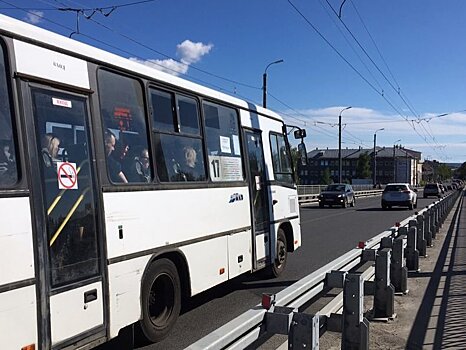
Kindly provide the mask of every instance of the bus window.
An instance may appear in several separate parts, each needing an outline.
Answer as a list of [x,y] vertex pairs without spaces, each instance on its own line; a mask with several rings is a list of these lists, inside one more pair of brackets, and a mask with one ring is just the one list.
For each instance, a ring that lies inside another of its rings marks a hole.
[[[194,99],[186,96],[178,95],[174,98],[173,94],[155,89],[150,90],[155,130],[156,160],[159,179],[163,182],[198,181],[205,181],[206,177],[203,146],[200,129],[198,102]],[[178,104],[175,109],[174,101]]]
[[6,188],[10,187],[16,183],[18,179],[18,172],[15,154],[15,144],[13,134],[12,117],[12,113],[10,105],[9,90],[9,85],[7,81],[7,74],[3,49],[0,44],[0,188]]
[[93,189],[88,137],[85,124],[87,119],[87,103],[85,99],[59,92],[53,92],[35,88],[32,92],[37,142],[39,152],[40,170],[44,200],[44,209],[47,215],[47,238],[51,268],[51,285],[55,287],[85,279],[99,274],[97,232],[95,217],[95,201]]
[[283,135],[279,134],[271,133],[270,136],[270,140],[272,155],[272,160],[275,180],[281,182],[289,183],[293,184],[293,174],[291,166],[291,159],[285,139]]
[[242,165],[241,150],[239,136],[238,116],[236,110],[205,101],[203,105],[206,135],[205,137],[207,145],[210,174],[211,179],[216,182],[241,181],[244,179]]
[[[104,144],[107,157],[107,168],[110,180],[115,183],[132,182],[150,182],[152,178],[152,159],[150,155],[150,147],[148,147],[148,130],[146,121],[142,86],[137,80],[103,70],[98,72],[99,84],[99,92],[104,129]],[[145,174],[141,174],[141,155],[147,152],[149,156],[149,165],[144,168]]]

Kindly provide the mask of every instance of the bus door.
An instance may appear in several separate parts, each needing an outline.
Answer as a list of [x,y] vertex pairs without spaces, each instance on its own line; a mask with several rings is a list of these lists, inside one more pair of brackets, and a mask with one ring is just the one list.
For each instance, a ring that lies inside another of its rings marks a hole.
[[88,125],[88,97],[31,84],[27,90],[31,93],[24,97],[31,102],[32,110],[26,111],[27,125],[34,125],[28,132],[31,164],[30,168],[36,237],[39,255],[41,305],[39,323],[43,323],[39,337],[43,346],[47,348],[65,347],[70,344],[83,344],[105,336],[104,323],[104,306],[102,269],[100,263],[100,247],[96,203],[97,199]]
[[270,223],[268,197],[268,187],[264,159],[262,140],[260,132],[249,130],[245,130],[245,138],[246,142],[249,179],[249,184],[251,203],[252,225],[253,264],[254,270],[264,267],[270,259]]

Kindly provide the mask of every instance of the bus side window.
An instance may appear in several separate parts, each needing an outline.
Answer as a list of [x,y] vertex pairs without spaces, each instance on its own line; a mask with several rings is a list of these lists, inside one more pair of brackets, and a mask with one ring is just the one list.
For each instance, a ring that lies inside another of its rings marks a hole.
[[0,188],[6,188],[11,187],[18,182],[18,173],[17,164],[15,156],[15,144],[13,135],[12,112],[10,104],[9,91],[9,85],[7,81],[7,73],[5,63],[5,59],[3,47],[0,42]]
[[[107,160],[108,174],[111,181],[115,183],[134,182],[151,182],[153,177],[152,168],[152,159],[148,139],[148,132],[142,86],[138,80],[100,69],[98,74],[99,82],[99,94],[104,127],[104,145],[107,156]],[[144,169],[144,177],[135,175],[133,168],[141,156],[141,150],[146,149],[148,153],[149,166]],[[111,142],[105,141],[105,136],[110,134],[114,135]],[[119,177],[114,174],[116,167],[119,171]]]
[[158,175],[161,182],[206,181],[206,176],[203,146],[203,141],[200,128],[200,116],[197,100],[188,96],[178,95],[164,91],[155,89],[151,89],[150,94],[154,125],[154,138],[156,147],[156,158]]

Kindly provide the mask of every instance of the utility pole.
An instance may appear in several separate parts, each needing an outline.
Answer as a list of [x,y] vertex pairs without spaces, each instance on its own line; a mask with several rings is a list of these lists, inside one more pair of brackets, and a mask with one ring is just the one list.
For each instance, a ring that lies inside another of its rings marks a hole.
[[373,170],[374,168],[373,181],[373,186],[375,187],[377,184],[377,180],[376,175],[377,169],[376,156],[377,158],[376,145],[376,133],[385,129],[383,128],[382,128],[377,130],[374,133],[374,142],[373,155],[374,163]]
[[279,60],[275,61],[267,65],[263,74],[263,107],[266,108],[267,92],[267,70],[271,65],[281,63],[285,61],[282,59]]
[[400,141],[401,141],[401,139],[397,139],[399,140],[394,141],[393,150],[393,182],[396,182],[396,143]]
[[341,147],[341,115],[343,111],[353,108],[350,106],[345,108],[339,113],[339,150],[338,154],[339,162],[339,183],[342,183],[342,166]]

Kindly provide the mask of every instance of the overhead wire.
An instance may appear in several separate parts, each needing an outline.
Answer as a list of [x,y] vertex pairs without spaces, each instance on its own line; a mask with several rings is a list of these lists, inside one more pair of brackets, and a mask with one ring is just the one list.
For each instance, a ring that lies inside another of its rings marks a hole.
[[[369,82],[367,78],[363,76],[361,72],[352,65],[339,51],[313,24],[296,6],[291,0],[286,0],[290,5],[304,20],[318,35],[350,68],[378,94],[389,104],[392,109],[404,119],[408,121],[407,116],[403,113],[391,102],[384,96],[383,92],[378,91],[373,84]],[[425,136],[421,135],[419,131],[415,128],[413,124],[410,124],[414,131],[427,143],[429,143]],[[433,148],[434,152],[436,150]]]

